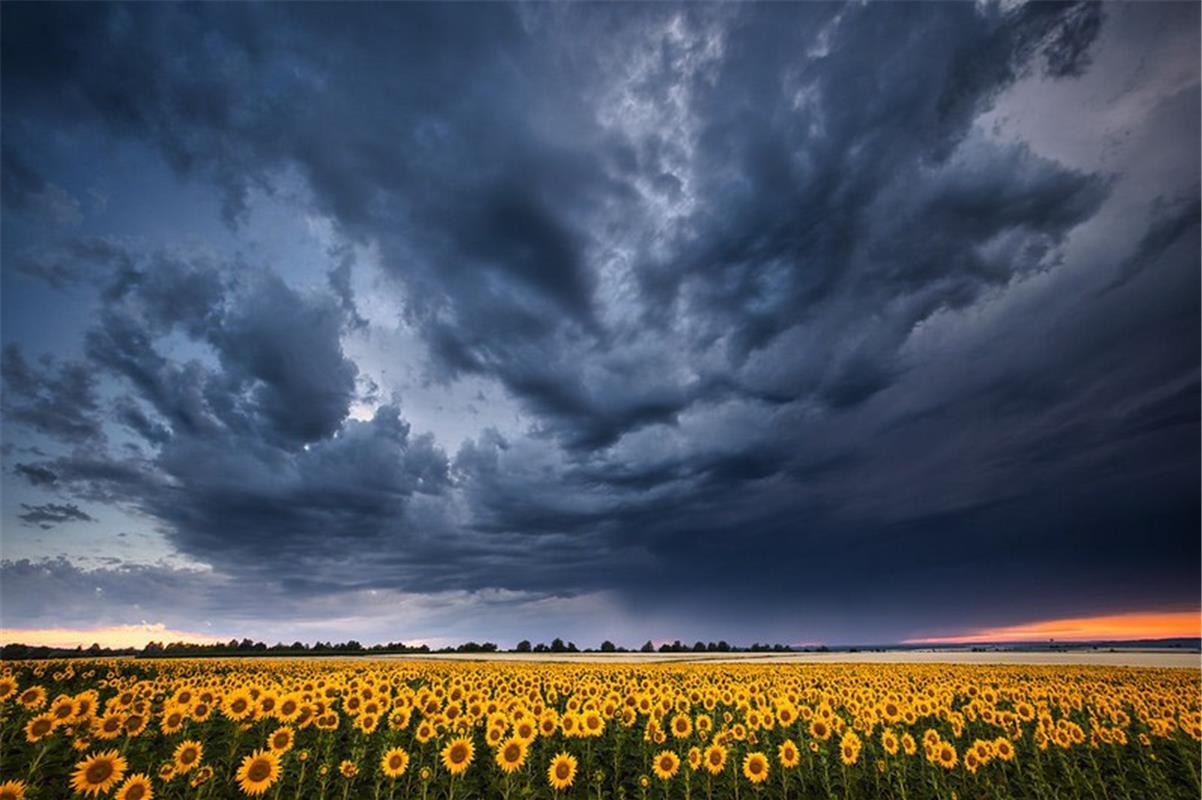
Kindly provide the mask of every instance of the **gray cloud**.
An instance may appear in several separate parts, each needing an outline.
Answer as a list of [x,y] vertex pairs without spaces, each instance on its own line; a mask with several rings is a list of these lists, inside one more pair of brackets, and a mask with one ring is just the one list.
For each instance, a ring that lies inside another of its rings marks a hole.
[[93,373],[83,364],[74,362],[56,365],[52,359],[47,359],[39,366],[28,364],[19,345],[10,344],[5,347],[0,371],[4,384],[3,404],[5,417],[53,437],[66,441],[81,442],[100,438],[102,434]]
[[21,506],[24,510],[17,517],[28,524],[37,526],[43,529],[49,529],[59,524],[72,521],[96,522],[95,518],[80,509],[75,505],[70,503],[64,504],[49,503],[41,505],[30,505],[22,502]]

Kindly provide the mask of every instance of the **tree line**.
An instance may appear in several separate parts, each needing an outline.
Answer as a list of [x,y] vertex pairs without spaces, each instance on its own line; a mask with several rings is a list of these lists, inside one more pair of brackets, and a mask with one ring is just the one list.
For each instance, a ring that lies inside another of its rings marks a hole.
[[523,653],[657,653],[789,652],[796,649],[786,645],[755,643],[747,647],[734,646],[724,641],[696,642],[690,645],[677,641],[661,643],[658,647],[650,640],[635,650],[619,646],[608,640],[602,642],[598,648],[580,648],[573,642],[555,638],[549,643],[522,640],[511,650],[504,650],[494,643],[469,641],[453,647],[431,648],[427,644],[409,645],[399,642],[366,646],[354,640],[338,643],[318,641],[312,644],[297,641],[290,644],[278,643],[271,645],[245,638],[241,640],[232,639],[225,643],[149,642],[144,648],[108,648],[95,643],[89,647],[61,648],[10,643],[0,647],[0,660],[124,657],[155,658],[185,657],[292,656],[313,656],[415,654],[481,654],[502,652]]

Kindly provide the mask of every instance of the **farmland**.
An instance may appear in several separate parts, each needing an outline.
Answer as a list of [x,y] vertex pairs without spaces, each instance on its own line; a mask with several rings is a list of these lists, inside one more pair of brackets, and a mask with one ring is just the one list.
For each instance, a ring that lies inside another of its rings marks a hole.
[[1202,706],[1198,669],[1020,664],[878,663],[559,663],[515,661],[200,659],[15,662],[0,670],[0,798],[116,797],[126,800],[263,796],[274,798],[664,798],[1086,798],[1198,797]]

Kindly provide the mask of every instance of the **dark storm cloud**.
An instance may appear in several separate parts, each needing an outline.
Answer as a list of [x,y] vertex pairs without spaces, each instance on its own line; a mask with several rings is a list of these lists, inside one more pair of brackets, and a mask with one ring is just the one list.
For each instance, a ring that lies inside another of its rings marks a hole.
[[[982,120],[1019,81],[1055,86],[1089,75],[1106,24],[1100,4],[932,4],[677,6],[433,6],[6,6],[3,17],[5,206],[19,209],[50,184],[38,159],[45,131],[98,133],[153,149],[184,179],[217,186],[232,236],[245,232],[250,195],[294,176],[343,243],[328,248],[322,285],[304,292],[283,278],[291,267],[87,234],[22,249],[13,269],[57,288],[94,287],[99,310],[84,339],[87,363],[120,386],[102,405],[84,367],[29,364],[15,347],[5,352],[5,415],[77,447],[15,468],[27,480],[151,514],[178,549],[233,576],[273,580],[294,596],[380,586],[420,592],[489,587],[557,593],[615,589],[634,602],[707,591],[732,615],[770,595],[789,614],[879,614],[864,635],[967,614],[976,619],[1197,598],[1197,563],[1198,189],[1148,204],[1147,224],[1107,232],[1104,213],[1125,176],[1066,165],[1023,141],[992,135]],[[449,391],[465,376],[497,384],[520,405],[530,430],[477,432],[450,457],[433,437],[414,433],[396,401],[355,419],[355,401],[379,402],[380,389],[343,350],[343,338],[369,329],[353,246],[368,245],[406,300],[396,311],[426,347],[425,376]],[[99,447],[101,415],[138,445],[118,457]],[[1196,18],[1197,10],[1157,8],[1153,13]]]
[[71,503],[63,504],[48,503],[41,505],[32,505],[21,503],[22,512],[17,515],[19,519],[30,525],[36,525],[44,529],[49,529],[58,524],[71,521],[96,522],[94,518]]
[[[55,484],[86,497],[113,502],[151,514],[168,526],[175,545],[185,552],[242,571],[272,572],[280,558],[290,565],[282,577],[305,577],[317,583],[361,580],[353,562],[337,578],[308,568],[347,557],[348,549],[412,546],[406,511],[412,496],[438,496],[448,488],[447,460],[429,434],[413,435],[395,406],[381,406],[367,422],[346,419],[355,391],[356,367],[342,352],[340,338],[346,312],[328,297],[301,295],[275,275],[235,263],[221,264],[193,254],[141,249],[125,242],[118,269],[97,273],[104,305],[86,340],[91,363],[124,380],[133,393],[113,402],[111,418],[152,448],[149,457],[119,459],[85,451],[20,467],[26,476],[54,475]],[[184,336],[198,349],[188,361],[167,356],[161,349],[172,336]],[[6,364],[18,389],[33,383],[19,357]],[[64,274],[84,274],[74,264]]]
[[4,378],[3,409],[6,418],[58,439],[71,442],[82,442],[100,438],[102,434],[94,376],[85,364],[72,362],[60,364],[46,358],[38,366],[27,362],[19,345],[10,344],[5,347],[0,372]]
[[1202,207],[1196,187],[1193,196],[1178,198],[1175,202],[1165,203],[1159,200],[1153,206],[1153,218],[1147,230],[1137,243],[1134,251],[1119,265],[1118,274],[1112,282],[1106,286],[1105,291],[1109,291],[1122,285],[1132,279],[1142,270],[1154,265],[1167,250],[1187,234],[1192,234],[1192,238],[1197,238],[1197,231],[1202,220]]
[[53,471],[46,468],[22,463],[18,463],[14,468],[14,472],[22,476],[34,486],[49,486],[54,484],[57,479],[57,475]]

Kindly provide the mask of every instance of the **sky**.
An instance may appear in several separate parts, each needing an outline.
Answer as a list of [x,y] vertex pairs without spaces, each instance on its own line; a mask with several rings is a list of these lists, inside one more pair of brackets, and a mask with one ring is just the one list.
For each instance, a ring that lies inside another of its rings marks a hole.
[[1198,4],[979,4],[4,4],[2,26],[0,626],[7,640],[104,643],[154,639],[459,643],[564,637],[584,646],[666,640],[835,644],[1198,634],[1200,583],[1200,13]]

